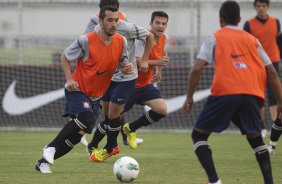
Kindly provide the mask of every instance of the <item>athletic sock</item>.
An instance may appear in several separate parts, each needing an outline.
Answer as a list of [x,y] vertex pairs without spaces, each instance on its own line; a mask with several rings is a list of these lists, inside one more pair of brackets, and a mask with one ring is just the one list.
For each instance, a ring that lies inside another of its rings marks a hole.
[[162,115],[158,113],[151,110],[149,110],[149,111],[145,113],[145,114],[135,121],[129,124],[130,130],[133,132],[140,128],[140,127],[147,126],[159,121],[162,118],[166,116],[164,115]]
[[57,150],[57,147],[61,144],[63,144],[64,140],[65,140],[72,135],[80,131],[81,129],[82,128],[78,125],[77,124],[74,119],[71,119],[63,128],[58,134],[52,142],[47,145],[50,147],[55,147]]
[[197,131],[193,130],[192,134],[192,138],[194,143],[194,150],[202,166],[205,170],[208,177],[210,183],[214,183],[218,181],[219,180],[215,167],[212,157],[212,152],[209,145],[207,140],[209,135],[201,133]]
[[107,143],[105,147],[103,148],[107,149],[108,154],[109,153],[113,151],[111,150],[118,145],[117,143],[117,139],[119,132],[121,129],[121,124],[120,117],[113,119],[109,119],[108,133],[107,136]]
[[64,143],[59,146],[56,150],[54,157],[55,160],[63,156],[72,150],[73,147],[80,142],[81,138],[84,135],[82,135],[78,133],[77,133],[73,135],[64,141]]
[[105,120],[101,122],[98,124],[93,136],[92,141],[88,144],[88,148],[92,149],[90,148],[93,148],[91,147],[98,148],[98,144],[100,143],[107,133],[108,132],[108,128],[109,120],[108,116],[105,116]]
[[[121,132],[120,130],[122,136],[123,142],[126,146],[128,144],[127,141],[127,136],[121,128]],[[121,122],[121,123],[122,128],[125,123],[124,115],[123,117],[122,115],[120,120]]]
[[282,124],[280,119],[278,119],[274,121],[272,125],[270,137],[270,145],[275,147],[281,135],[282,131]]
[[271,167],[270,158],[268,150],[266,145],[265,145],[261,136],[259,136],[255,138],[247,138],[248,141],[251,146],[254,150],[255,154],[255,156],[259,165],[264,179],[264,183],[267,184],[273,184],[272,170]]

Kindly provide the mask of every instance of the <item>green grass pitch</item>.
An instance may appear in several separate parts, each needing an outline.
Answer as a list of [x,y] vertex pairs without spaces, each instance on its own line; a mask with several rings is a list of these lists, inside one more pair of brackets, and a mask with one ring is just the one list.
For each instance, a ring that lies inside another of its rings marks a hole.
[[[144,139],[144,143],[139,146],[137,150],[133,150],[125,146],[120,142],[121,154],[113,157],[102,163],[94,163],[89,161],[85,149],[80,143],[67,155],[55,161],[51,168],[54,173],[45,175],[35,172],[34,167],[36,160],[41,157],[41,149],[56,136],[56,132],[0,132],[0,183],[6,184],[46,184],[68,184],[89,183],[110,184],[121,183],[113,176],[113,167],[114,163],[119,157],[127,155],[136,159],[140,166],[140,173],[137,179],[132,183],[141,184],[203,184],[208,180],[194,153],[190,133],[141,133],[137,136]],[[244,136],[237,134],[215,134],[210,137],[209,142],[213,151],[214,160],[221,180],[226,184],[262,184],[263,180],[253,152],[247,143]],[[272,167],[275,183],[282,183],[281,164],[282,166],[282,143],[277,146],[276,154],[271,157]],[[265,140],[266,144],[270,139],[267,137]],[[88,141],[92,137],[88,134]],[[104,145],[103,141],[100,146]]]

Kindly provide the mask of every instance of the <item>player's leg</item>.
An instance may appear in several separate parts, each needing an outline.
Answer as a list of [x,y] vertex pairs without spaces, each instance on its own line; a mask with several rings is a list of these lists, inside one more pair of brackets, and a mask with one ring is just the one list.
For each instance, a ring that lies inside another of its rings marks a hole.
[[[276,120],[277,116],[277,102],[275,96],[275,95],[268,82],[267,83],[267,92],[269,104],[269,110],[272,122]],[[279,62],[275,62],[277,63],[273,63],[273,65],[275,69],[279,76],[280,71],[279,73]]]
[[81,130],[85,131],[86,130],[94,124],[97,117],[94,116],[94,110],[92,109],[95,109],[97,115],[99,113],[94,106],[96,106],[96,103],[91,101],[86,95],[80,92],[71,92],[65,91],[66,107],[66,115],[68,115],[72,117],[72,118],[63,128],[58,134],[53,141],[43,148],[43,159],[40,159],[41,163],[44,163],[53,164],[56,151],[60,148],[60,146],[64,144],[65,140],[78,134]]
[[261,131],[262,137],[266,137],[267,135],[267,128],[266,130],[264,119],[265,121],[265,107],[264,109],[265,104],[264,101],[259,101],[258,104],[259,102],[259,107],[260,107],[259,111],[261,123]]
[[268,146],[268,150],[271,155],[275,153],[275,149],[278,141],[282,133],[282,124],[281,119],[276,119],[273,123],[272,125],[270,137],[270,142]]
[[93,150],[96,151],[98,150],[98,145],[107,134],[108,130],[109,120],[108,116],[109,106],[109,102],[107,100],[107,95],[103,97],[102,105],[102,109],[105,116],[105,119],[97,125],[96,130],[95,129],[94,134],[91,141],[88,145],[87,150],[88,148],[88,155],[91,156]]
[[135,91],[135,80],[131,80],[131,81],[118,82],[114,82],[113,89],[111,92],[111,100],[109,105],[109,109],[108,113],[109,121],[107,136],[107,143],[103,149],[101,150],[96,154],[91,155],[91,160],[96,161],[98,162],[106,159],[114,155],[119,153],[118,142],[117,144],[117,139],[119,132],[121,129],[121,122],[120,117],[126,103],[130,98]]
[[229,105],[234,101],[236,102],[237,99],[233,99],[233,97],[223,96],[222,97],[218,96],[210,96],[207,101],[203,109],[198,117],[196,122],[191,136],[194,144],[194,151],[198,159],[206,173],[208,177],[208,183],[221,183],[218,176],[212,156],[212,151],[210,146],[208,142],[208,138],[211,132],[220,132],[224,130],[229,126],[232,115],[236,108],[236,103],[233,105]]
[[250,145],[253,149],[254,150],[256,159],[259,165],[264,179],[264,183],[271,184],[273,183],[272,173],[269,154],[268,152],[267,145],[264,144],[261,134],[261,128],[259,112],[259,106],[257,102],[258,100],[256,96],[246,95],[242,96],[242,102],[239,108],[239,109],[234,116],[232,120],[238,127],[241,131],[242,134],[246,134],[247,135],[247,139]]
[[259,165],[264,179],[264,183],[271,184],[273,184],[272,170],[271,167],[270,158],[267,147],[264,143],[261,135],[247,135],[247,139],[249,143],[254,150],[256,159]]
[[212,152],[208,142],[208,138],[210,134],[209,132],[206,132],[200,129],[193,129],[192,134],[191,136],[194,144],[194,151],[197,157],[203,168],[204,168],[209,180],[209,183],[215,183],[219,181],[219,180],[215,167],[212,157]]
[[[120,134],[121,132],[122,138],[124,145],[128,145],[127,136],[122,130],[121,128]],[[122,128],[124,124],[125,124],[125,120],[124,115],[121,115],[121,122]]]
[[147,105],[152,108],[151,109],[139,118],[133,122],[125,124],[123,127],[124,132],[127,134],[128,138],[128,143],[131,148],[135,149],[137,148],[136,139],[136,134],[137,136],[136,130],[144,126],[147,126],[159,121],[161,119],[165,117],[167,113],[167,107],[165,102],[161,95],[159,90],[155,87],[152,85],[150,85],[138,90],[138,97],[139,95],[138,103],[140,104]]

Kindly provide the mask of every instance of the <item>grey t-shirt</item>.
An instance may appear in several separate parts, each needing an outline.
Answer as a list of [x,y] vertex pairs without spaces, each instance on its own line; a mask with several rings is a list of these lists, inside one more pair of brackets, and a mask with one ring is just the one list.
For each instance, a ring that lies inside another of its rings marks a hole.
[[[149,35],[149,31],[142,27],[138,26],[133,23],[129,23],[122,20],[119,20],[119,24],[117,28],[117,32],[122,35],[127,39],[127,43],[128,47],[127,46],[128,56],[128,61],[134,65],[134,72],[131,74],[124,75],[126,74],[124,74],[119,70],[115,73],[112,79],[112,80],[117,82],[126,81],[132,80],[137,78],[138,76],[138,71],[135,56],[135,41],[136,39],[141,40],[144,42]],[[89,22],[85,31],[86,32],[93,31],[93,27],[96,32],[100,29],[100,25],[98,23],[98,18],[96,15],[96,19],[92,18],[90,22]]]
[[[86,35],[82,35],[76,40],[68,47],[65,49],[64,53],[67,59],[72,63],[76,63],[78,59],[82,59],[83,62],[87,61],[88,57],[89,59],[89,54],[88,39]],[[127,41],[123,36],[124,45],[122,54],[120,58],[119,65],[119,66],[123,66],[124,64],[128,63],[127,48]]]

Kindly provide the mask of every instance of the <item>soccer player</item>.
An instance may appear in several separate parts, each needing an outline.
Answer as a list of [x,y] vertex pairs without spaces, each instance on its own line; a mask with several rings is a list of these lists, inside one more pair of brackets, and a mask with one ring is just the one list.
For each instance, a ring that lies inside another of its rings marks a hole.
[[210,36],[205,41],[202,45],[196,61],[189,74],[187,96],[183,106],[183,110],[188,113],[191,111],[193,104],[193,95],[201,77],[201,73],[205,65],[209,64],[213,64],[215,68],[211,89],[211,94],[208,99],[194,126],[192,133],[192,138],[194,145],[194,151],[198,158],[208,177],[209,183],[222,184],[217,174],[213,160],[211,148],[208,142],[208,138],[212,132],[221,132],[228,128],[231,121],[240,129],[241,133],[246,135],[247,141],[254,150],[256,159],[260,167],[264,180],[264,184],[273,184],[272,172],[269,154],[267,148],[262,139],[260,125],[259,106],[258,102],[265,99],[265,88],[267,79],[277,99],[277,113],[282,114],[282,90],[279,77],[266,53],[257,39],[253,36],[237,27],[240,20],[240,8],[238,3],[234,1],[225,1],[221,6],[219,13],[221,29],[220,29]]
[[[53,164],[54,160],[60,158],[71,150],[73,146],[80,142],[82,135],[86,133],[91,133],[93,125],[94,125],[99,113],[99,100],[106,91],[117,68],[119,66],[124,74],[124,76],[129,75],[133,72],[133,65],[128,62],[127,49],[127,40],[121,35],[116,32],[118,21],[118,13],[116,8],[107,6],[100,10],[99,18],[99,22],[101,29],[79,37],[74,43],[65,50],[61,57],[61,63],[67,81],[65,85],[65,94],[66,106],[64,116],[69,116],[70,120],[63,128],[55,138],[53,141],[43,148],[43,157],[37,161],[35,168],[38,172],[44,173],[52,173],[48,164]],[[75,70],[71,75],[71,62],[76,62],[76,68]]]
[[[154,34],[154,44],[151,51],[149,58],[149,68],[147,72],[139,72],[138,77],[136,83],[136,91],[134,95],[125,106],[124,111],[125,112],[131,109],[134,104],[145,105],[149,106],[151,109],[139,118],[133,122],[124,124],[123,130],[128,137],[128,145],[133,149],[137,149],[136,138],[136,130],[144,126],[147,126],[159,121],[161,119],[165,117],[167,113],[167,107],[165,102],[159,90],[153,83],[153,76],[155,67],[157,67],[156,81],[160,83],[161,77],[161,67],[166,66],[170,59],[165,53],[165,48],[167,44],[168,38],[165,33],[167,26],[169,17],[167,13],[163,11],[155,11],[151,14],[150,27],[150,32]],[[137,58],[139,62],[144,52],[143,43],[139,41],[136,44],[136,51],[135,55]]]
[[[88,33],[94,30],[95,26],[98,24],[99,18],[99,14],[92,16],[86,28],[85,33]],[[112,6],[118,9],[119,9],[119,1],[117,0],[100,0],[99,7],[101,8],[105,6]],[[127,21],[127,20],[124,13],[120,11],[118,11],[119,20]],[[81,143],[85,146],[88,146],[88,143],[86,139],[86,138],[85,134],[81,139]],[[127,144],[127,136],[121,131],[124,143]],[[143,142],[143,139],[137,138],[136,141],[139,144]],[[121,121],[123,121],[122,118]]]
[[[278,19],[269,15],[268,13],[269,5],[270,4],[269,0],[255,0],[253,4],[255,9],[257,13],[256,17],[249,20],[244,24],[244,30],[248,32],[257,38],[261,43],[263,48],[266,52],[271,60],[273,65],[279,75],[279,68],[280,54],[278,45],[276,41],[278,36],[280,33],[280,23]],[[277,110],[276,112],[277,104],[274,94],[267,82],[267,95],[268,97],[269,109],[272,122],[276,119],[277,115]],[[260,113],[262,124],[262,134],[264,138],[267,134],[267,130],[264,125],[264,121],[265,117],[264,112],[265,112],[264,108],[264,104],[262,101],[260,104]]]
[[[148,67],[148,62],[147,62],[153,42],[153,34],[144,28],[143,28],[132,23],[130,23],[120,20],[117,28],[117,32],[124,36],[127,40],[128,44],[128,58],[129,62],[133,64],[134,68],[134,72],[130,75],[124,75],[119,71],[116,72],[112,78],[112,81],[107,91],[102,99],[102,106],[103,112],[105,116],[105,120],[98,124],[93,137],[87,148],[89,159],[96,162],[99,162],[119,153],[119,148],[117,143],[117,139],[119,132],[121,129],[121,120],[120,116],[126,103],[135,90],[135,85],[136,79],[138,75],[138,67],[139,71],[143,72],[147,71]],[[137,67],[135,56],[135,40],[140,40],[145,43],[145,49],[144,54],[142,58]],[[98,143],[102,140],[105,135],[107,135],[107,143],[98,153]],[[94,30],[98,30],[102,27],[99,25],[94,26]]]

